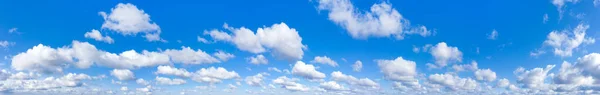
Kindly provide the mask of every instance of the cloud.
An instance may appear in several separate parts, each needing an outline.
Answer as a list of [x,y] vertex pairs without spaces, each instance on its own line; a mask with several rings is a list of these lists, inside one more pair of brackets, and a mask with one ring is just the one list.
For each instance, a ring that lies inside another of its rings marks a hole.
[[347,75],[346,75],[339,71],[335,71],[331,73],[332,80],[338,81],[340,82],[344,82],[348,84],[353,85],[369,87],[378,87],[379,85],[379,84],[368,78],[363,78],[359,79],[354,77],[355,76]]
[[397,57],[396,59],[390,60],[386,60],[382,59],[376,60],[377,63],[381,71],[384,75],[385,78],[389,80],[403,82],[407,83],[410,82],[415,82],[418,80],[414,78],[417,74],[416,69],[416,64],[414,61],[406,60],[401,57]]
[[478,63],[476,61],[472,61],[471,64],[466,64],[458,65],[456,64],[452,66],[452,70],[453,69],[458,72],[463,71],[469,70],[470,71],[477,71],[478,69]]
[[282,86],[282,88],[292,91],[306,91],[310,90],[309,88],[303,85],[296,82],[299,79],[292,78],[288,78],[285,76],[281,76],[277,78],[273,80],[272,79],[272,83],[277,84]]
[[109,36],[103,36],[98,30],[94,29],[89,32],[86,32],[84,35],[85,38],[88,38],[93,39],[97,41],[100,41],[105,42],[110,44],[114,43],[114,40]]
[[347,31],[349,35],[356,39],[365,39],[369,37],[388,37],[392,36],[398,39],[403,39],[405,35],[416,34],[426,37],[432,34],[425,26],[418,26],[414,27],[410,25],[409,20],[404,18],[396,9],[392,8],[391,4],[384,2],[379,4],[375,4],[371,6],[370,11],[365,11],[357,10],[352,3],[348,0],[318,0],[318,9],[324,11],[328,11],[328,16],[331,21],[342,27]]
[[558,56],[564,57],[568,57],[572,56],[573,50],[577,48],[583,44],[584,45],[596,43],[594,38],[586,37],[586,32],[588,28],[589,30],[589,25],[583,24],[579,24],[573,31],[572,29],[572,33],[566,31],[568,31],[569,30],[557,31],[555,30],[548,34],[547,38],[544,42],[544,45],[547,45],[552,47],[553,49],[553,53]]
[[436,84],[441,85],[452,90],[472,90],[477,88],[478,83],[474,80],[470,78],[461,78],[458,76],[453,75],[449,74],[433,74],[428,77],[429,81],[430,82]]
[[440,68],[446,66],[450,63],[455,62],[461,62],[462,60],[462,52],[456,47],[448,46],[445,42],[441,42],[436,45],[430,48],[430,54],[435,58],[437,67],[436,65],[435,67]]
[[212,43],[206,39],[199,36],[197,36],[197,41],[200,42],[207,44]]
[[149,85],[150,83],[150,82],[145,80],[141,78],[140,78],[136,80],[136,83],[142,85]]
[[557,75],[553,78],[554,82],[554,83],[572,86],[590,86],[596,83],[596,79],[600,78],[600,73],[598,73],[599,69],[594,67],[596,67],[600,65],[600,61],[597,60],[600,59],[600,54],[596,53],[591,53],[589,54],[579,58],[575,64],[572,64],[566,61],[562,63]]
[[[41,74],[34,73],[32,72],[26,73],[22,72],[18,72],[18,73],[13,74],[8,77],[8,79],[12,79],[23,80],[30,79],[34,79],[41,76]],[[0,79],[2,79],[1,77]]]
[[109,73],[113,76],[120,80],[131,80],[135,78],[135,76],[132,71],[125,69],[114,69]]
[[181,79],[176,79],[178,78],[173,79],[165,78],[166,77],[161,77],[157,76],[155,79],[157,84],[166,85],[178,85],[185,84],[186,82],[185,80]]
[[305,63],[301,61],[297,61],[295,65],[293,66],[292,73],[294,75],[300,76],[307,79],[314,80],[319,80],[324,78],[327,76],[324,73],[317,71],[315,67],[314,66],[309,64],[305,64]]
[[204,35],[210,35],[214,40],[221,41],[230,42],[234,44],[238,49],[256,54],[265,52],[270,51],[275,55],[280,56],[283,58],[291,60],[297,60],[301,59],[304,54],[303,50],[307,47],[301,43],[302,39],[294,28],[289,28],[284,22],[279,24],[275,24],[270,27],[257,28],[256,34],[251,30],[247,28],[243,27],[239,28],[235,28],[224,25],[225,28],[233,32],[233,34],[229,34],[218,30],[205,31]]
[[476,71],[475,72],[474,74],[477,80],[484,80],[490,82],[494,81],[496,78],[496,73],[493,71],[489,69],[480,69]]
[[343,87],[344,86],[338,84],[334,81],[327,81],[329,82],[325,82],[321,83],[319,87],[320,87],[326,90],[331,91],[338,91],[347,90],[347,89]]
[[15,45],[15,42],[4,41],[0,41],[0,48],[7,48],[7,47]]
[[268,74],[258,73],[260,74],[257,74],[253,76],[249,76],[245,78],[245,81],[248,85],[253,86],[261,86],[263,85],[263,81]]
[[8,31],[8,33],[19,33],[18,30],[18,28],[10,28]]
[[20,53],[12,57],[12,62],[11,67],[16,70],[27,70],[36,72],[51,73],[59,73],[63,71],[63,66],[68,65],[65,63],[72,63],[74,60],[71,59],[68,53],[68,50],[64,48],[60,48],[56,49],[40,44],[39,45],[32,47],[34,48],[29,49],[25,52]]
[[517,82],[520,83],[524,84],[524,86],[528,88],[539,89],[546,89],[547,85],[544,82],[547,77],[548,73],[551,69],[555,67],[555,65],[547,65],[546,68],[536,68],[529,70],[526,71],[524,68],[519,68],[513,72],[515,73],[513,74],[517,75]]
[[269,66],[268,71],[273,71],[281,73],[282,71],[275,67],[270,67]]
[[352,65],[352,67],[353,71],[358,72],[360,72],[363,66],[361,61],[356,61],[355,64]]
[[115,7],[111,9],[111,13],[99,12],[99,14],[103,17],[105,21],[102,25],[102,29],[108,29],[114,31],[123,35],[134,35],[142,33],[146,35],[143,36],[149,41],[165,41],[159,37],[161,32],[160,27],[155,23],[151,21],[150,16],[142,10],[137,8],[135,5],[128,3],[124,4],[119,2]]
[[497,87],[501,87],[502,88],[506,87],[510,85],[510,81],[508,79],[504,78],[503,79],[499,79],[499,80],[496,85]]
[[172,61],[179,63],[188,64],[204,64],[217,63],[222,62],[215,58],[209,54],[199,49],[195,51],[196,50],[193,50],[189,47],[182,47],[182,49],[181,50],[169,49],[165,50],[164,53],[165,54],[170,56]]
[[234,55],[233,54],[222,51],[218,50],[220,51],[218,51],[215,53],[213,53],[213,57],[214,56],[221,60],[222,61],[228,61],[228,60],[233,58],[236,56]]
[[336,67],[338,66],[337,62],[333,61],[333,60],[326,56],[316,56],[311,62],[311,63],[315,63],[326,64],[331,66]]
[[0,84],[4,84],[0,86],[0,91],[22,92],[29,92],[44,91],[48,91],[55,90],[53,91],[64,89],[69,89],[74,90],[71,88],[83,86],[85,85],[81,81],[85,80],[89,80],[93,79],[88,75],[84,74],[73,73],[69,73],[61,77],[52,77],[52,76],[40,79],[10,79],[2,81],[0,81]]
[[498,36],[498,32],[494,29],[490,34],[489,33],[487,38],[491,40],[496,40]]
[[211,67],[209,68],[201,68],[201,69],[196,71],[192,76],[192,80],[199,82],[203,82],[212,84],[215,83],[219,83],[223,80],[237,78],[241,77],[234,71],[228,71],[224,68],[220,67],[214,68],[216,67]]
[[268,64],[268,60],[261,54],[257,55],[255,57],[251,57],[247,58],[249,62],[249,63],[257,65],[264,64]]
[[193,74],[189,72],[183,68],[177,68],[170,66],[158,66],[157,69],[158,70],[154,73],[159,74],[168,75],[172,75],[184,78],[188,78]]
[[545,13],[543,17],[543,21],[544,25],[548,20],[549,22],[549,18],[547,13],[546,14]]

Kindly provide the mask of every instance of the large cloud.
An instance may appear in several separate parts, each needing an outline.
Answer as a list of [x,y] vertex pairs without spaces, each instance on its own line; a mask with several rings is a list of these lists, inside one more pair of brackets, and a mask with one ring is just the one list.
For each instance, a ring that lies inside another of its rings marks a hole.
[[32,48],[27,50],[26,52],[20,53],[12,57],[12,62],[11,67],[15,69],[16,70],[26,70],[38,72],[52,73],[57,72],[61,72],[64,70],[61,68],[68,64],[65,63],[71,63],[75,61],[71,58],[71,57],[68,51],[70,50],[64,48],[60,48],[56,49],[40,44]]
[[588,28],[589,30],[589,26],[590,25],[580,24],[571,32],[568,31],[570,30],[565,30],[559,31],[555,30],[551,32],[547,35],[547,39],[544,42],[544,44],[552,47],[553,49],[553,53],[558,56],[565,57],[567,57],[572,56],[573,50],[576,49],[582,45],[591,44],[595,43],[595,39],[594,38],[586,37],[586,32]]
[[455,62],[461,62],[462,60],[462,52],[456,47],[448,46],[445,42],[441,42],[436,45],[430,48],[430,54],[434,57],[436,61],[435,61],[437,66],[429,65],[431,67],[437,68],[446,66],[450,63]]
[[356,10],[357,8],[348,0],[318,0],[318,9],[328,11],[329,20],[330,20],[342,27],[345,28],[352,37],[358,39],[365,39],[369,37],[388,37],[392,36],[398,39],[403,39],[405,35],[412,34],[418,34],[424,37],[428,36],[432,34],[425,26],[412,27],[407,19],[402,16],[396,9],[392,8],[392,5],[388,3],[375,4],[371,6],[370,11],[363,12],[360,10]]
[[198,50],[194,50],[189,47],[182,47],[182,49],[181,50],[169,49],[165,50],[164,53],[165,54],[170,56],[172,61],[177,63],[190,64],[202,64],[217,63],[221,62],[216,58],[205,52],[199,49]]
[[398,81],[407,83],[408,82],[415,82],[418,80],[414,78],[417,74],[416,69],[416,64],[414,61],[406,60],[401,57],[398,57],[398,58],[391,60],[385,60],[379,59],[381,60],[376,60],[381,71],[384,75],[385,78],[394,81]]
[[196,71],[192,76],[192,80],[199,82],[203,82],[212,84],[215,83],[219,83],[223,80],[228,79],[239,78],[240,76],[234,71],[228,71],[224,68],[220,67],[214,68],[216,67],[211,67],[209,68],[201,68],[201,69]]
[[484,80],[490,82],[494,81],[496,78],[496,73],[493,71],[489,69],[480,69],[478,70],[474,72],[476,73],[474,73],[477,80]]
[[99,12],[99,14],[103,17],[105,21],[102,25],[102,29],[108,29],[124,35],[135,35],[141,33],[145,33],[144,37],[149,41],[164,41],[159,36],[161,32],[160,27],[155,23],[150,20],[150,16],[142,10],[137,8],[135,5],[128,3],[124,4],[120,3],[115,6],[116,7],[111,9],[111,13]]
[[517,82],[520,83],[524,84],[524,86],[528,88],[539,89],[548,89],[546,84],[544,82],[547,77],[549,71],[555,67],[555,65],[547,65],[546,68],[535,68],[530,70],[526,70],[523,68],[519,68],[513,72],[517,75]]
[[298,60],[294,66],[293,65],[292,74],[295,75],[299,76],[312,80],[317,80],[325,78],[327,76],[324,73],[317,71],[315,67],[314,66],[309,64],[305,64],[304,62],[299,61]]
[[291,91],[307,91],[310,89],[304,85],[301,84],[296,82],[298,79],[292,78],[287,78],[286,76],[282,76],[277,78],[273,80],[272,79],[272,83],[277,84],[283,86],[281,87]]
[[253,86],[261,86],[263,85],[263,81],[268,74],[264,73],[260,73],[258,74],[257,74],[253,76],[249,76],[245,78],[245,81],[248,85]]
[[235,28],[225,25],[225,28],[233,32],[233,34],[229,34],[218,30],[205,31],[205,34],[209,35],[215,40],[230,42],[234,44],[237,48],[241,50],[246,51],[253,53],[262,53],[271,50],[274,55],[280,56],[287,59],[293,60],[297,60],[301,59],[304,54],[303,50],[307,47],[301,43],[302,39],[299,35],[297,31],[293,28],[288,27],[284,22],[279,24],[275,24],[269,27],[258,28],[255,33],[251,30],[247,28],[243,27],[239,28]]
[[136,77],[135,76],[132,71],[124,69],[115,69],[111,71],[110,74],[120,80],[132,80]]
[[4,81],[0,81],[0,92],[6,91],[19,92],[28,92],[45,91],[49,90],[68,89],[82,86],[85,84],[80,81],[86,80],[90,80],[93,78],[88,75],[84,74],[71,73],[69,73],[61,77],[48,77],[41,79],[9,79]]
[[450,74],[433,74],[428,77],[430,83],[441,85],[452,90],[472,90],[477,88],[478,84],[476,81],[470,78],[461,78],[458,76],[457,76]]
[[165,77],[161,77],[157,76],[155,79],[157,84],[166,85],[178,85],[185,84],[186,82],[185,80],[181,79],[176,79],[178,78],[172,79],[170,79]]
[[189,72],[183,68],[177,68],[170,66],[159,66],[158,65],[157,70],[155,73],[157,74],[172,75],[184,78],[188,78],[189,77],[193,74]]

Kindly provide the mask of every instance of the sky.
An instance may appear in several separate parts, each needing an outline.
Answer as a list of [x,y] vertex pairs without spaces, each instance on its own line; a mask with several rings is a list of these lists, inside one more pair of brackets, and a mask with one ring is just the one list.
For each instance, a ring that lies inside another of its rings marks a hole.
[[600,36],[599,0],[464,0],[460,1],[438,0],[210,0],[195,1],[191,0],[89,0],[83,1],[71,0],[59,1],[37,0],[1,0],[0,5],[0,95],[29,95],[50,94],[63,95],[78,94],[101,95],[139,95],[143,94],[162,95],[273,95],[285,94],[298,95],[395,95],[484,94],[488,95],[503,94],[600,94],[600,68],[600,46],[595,42]]

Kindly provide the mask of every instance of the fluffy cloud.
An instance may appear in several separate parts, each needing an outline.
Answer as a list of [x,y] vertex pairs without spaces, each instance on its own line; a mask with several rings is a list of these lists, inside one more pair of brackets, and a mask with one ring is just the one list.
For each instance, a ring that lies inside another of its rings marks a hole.
[[498,87],[502,87],[502,88],[506,87],[510,85],[510,81],[508,79],[504,78],[503,79],[499,79],[499,80],[496,85]]
[[315,63],[326,64],[331,66],[336,67],[338,66],[337,62],[333,61],[333,60],[326,56],[316,56],[311,62],[311,63]]
[[414,34],[418,34],[424,37],[428,36],[432,34],[425,26],[412,27],[407,19],[403,18],[401,14],[388,3],[375,4],[371,6],[370,11],[364,12],[356,9],[349,0],[318,0],[318,9],[328,11],[329,20],[330,20],[342,27],[345,28],[352,37],[358,39],[365,39],[369,37],[388,37],[392,36],[398,39],[403,39],[405,35]]
[[586,37],[586,32],[588,28],[589,30],[589,25],[581,24],[580,24],[572,31],[572,33],[567,31],[569,30],[557,31],[555,30],[548,34],[547,38],[544,42],[544,44],[552,47],[553,49],[553,53],[558,56],[565,57],[567,57],[572,56],[573,50],[576,49],[582,45],[591,44],[595,43],[595,39],[594,38]]
[[490,34],[489,33],[487,38],[491,40],[496,40],[498,36],[498,32],[494,29]]
[[134,74],[130,70],[122,69],[114,69],[109,73],[113,76],[120,80],[131,80],[135,78]]
[[356,61],[355,64],[352,65],[352,67],[353,71],[360,72],[363,66],[361,61]]
[[346,88],[345,88],[341,85],[334,81],[327,81],[329,82],[325,82],[321,83],[319,87],[320,87],[326,90],[331,91],[337,91],[346,90]]
[[171,56],[171,60],[178,63],[189,64],[205,64],[216,63],[221,62],[216,58],[215,58],[209,54],[199,49],[195,51],[196,50],[193,50],[189,47],[182,47],[182,49],[180,50],[168,49],[164,51],[164,54]]
[[181,79],[176,79],[178,78],[173,79],[165,78],[166,77],[161,77],[157,76],[155,79],[157,84],[166,85],[178,85],[185,84],[186,82],[185,80]]
[[223,61],[228,61],[230,59],[235,57],[233,54],[222,51],[218,51],[215,53],[213,53],[213,57],[214,56],[218,58]]
[[227,33],[217,30],[205,31],[205,35],[210,35],[214,40],[230,42],[234,44],[237,48],[241,50],[246,51],[253,53],[261,53],[271,50],[274,55],[280,56],[286,59],[293,60],[297,60],[301,59],[304,53],[303,50],[307,47],[301,43],[302,39],[298,34],[296,30],[288,27],[284,22],[279,24],[275,24],[270,27],[257,28],[256,34],[251,30],[244,27],[239,28],[235,28],[224,25],[226,29],[227,29],[233,32],[231,35]]
[[11,67],[16,70],[27,70],[36,72],[53,73],[59,73],[63,71],[63,66],[68,65],[65,63],[72,63],[73,61],[69,54],[68,49],[62,48],[55,49],[50,47],[40,44],[32,48],[27,50],[26,52],[20,53],[12,57],[12,62]]
[[220,81],[227,79],[239,78],[240,76],[234,71],[228,71],[224,68],[220,67],[214,68],[216,67],[211,67],[209,68],[203,68],[195,72],[192,76],[192,80],[199,82],[212,83],[210,84],[222,82]]
[[8,77],[8,79],[15,79],[20,80],[33,79],[38,77],[42,75],[35,73],[31,72],[27,73],[21,72],[16,73],[9,76],[11,77]]
[[543,87],[547,87],[545,83],[544,82],[547,77],[549,71],[555,67],[555,65],[547,65],[546,68],[535,68],[530,70],[526,70],[523,68],[519,68],[513,72],[517,75],[517,82],[522,83],[523,83],[525,87],[529,88],[538,89],[547,89]]
[[170,66],[158,66],[157,69],[156,74],[173,75],[184,78],[187,78],[191,76],[193,74],[189,72],[186,69],[182,68],[177,68]]
[[105,21],[102,25],[102,29],[108,29],[114,31],[123,35],[134,35],[144,33],[144,37],[149,41],[164,41],[159,36],[161,32],[160,27],[155,23],[150,20],[150,16],[142,10],[138,9],[135,5],[128,3],[127,4],[119,3],[116,7],[111,9],[111,13],[99,12],[99,14],[103,17]]
[[257,55],[255,57],[251,57],[247,58],[249,62],[249,63],[258,65],[263,64],[268,64],[268,60],[261,54]]
[[136,80],[136,83],[142,85],[149,85],[150,83],[150,82],[145,80],[141,78],[140,78]]
[[0,84],[4,84],[0,86],[0,91],[11,91],[16,92],[31,91],[31,92],[48,90],[67,89],[75,87],[79,87],[85,85],[81,81],[85,80],[89,80],[93,78],[88,75],[84,74],[69,73],[65,75],[64,76],[55,78],[56,77],[48,77],[41,79],[9,79],[4,81],[0,81]]
[[272,79],[272,83],[277,84],[283,86],[281,87],[291,91],[308,91],[309,89],[309,88],[303,85],[296,82],[299,79],[291,78],[287,78],[286,76],[282,76],[277,78],[273,80]]
[[[433,66],[434,68],[437,67],[443,67],[447,65],[452,62],[461,62],[462,60],[462,52],[456,47],[448,46],[445,42],[441,42],[436,45],[430,48],[430,54],[434,57],[436,61],[435,61],[437,66]],[[431,66],[433,65],[428,65]]]
[[262,86],[263,84],[263,80],[265,79],[265,75],[269,75],[267,74],[260,73],[258,74],[257,74],[253,76],[249,76],[245,78],[245,82],[249,85],[254,86]]
[[478,63],[476,61],[472,61],[471,64],[467,64],[459,65],[456,64],[452,66],[452,70],[453,69],[458,72],[467,70],[472,71],[477,71],[478,69]]
[[332,80],[343,82],[348,83],[346,84],[354,85],[370,87],[375,87],[379,86],[379,84],[375,82],[368,78],[363,78],[359,79],[354,77],[355,76],[347,75],[346,75],[339,71],[335,71],[331,73],[331,76]]
[[114,40],[109,36],[103,36],[98,30],[94,29],[89,32],[86,32],[84,35],[85,38],[88,38],[93,39],[97,41],[100,41],[105,42],[110,44],[114,43]]
[[600,66],[600,54],[596,53],[591,53],[589,54],[579,58],[575,64],[572,64],[566,61],[562,63],[561,68],[560,67],[558,74],[552,79],[554,79],[554,83],[564,85],[573,86],[577,87],[578,86],[589,86],[596,83],[596,79],[600,78],[600,73],[597,73],[600,69],[596,68],[596,67]]
[[305,63],[301,61],[297,61],[295,65],[293,66],[292,73],[294,75],[300,76],[311,80],[317,80],[325,78],[327,76],[324,73],[317,71],[315,67],[314,66],[309,64],[305,64]]
[[494,81],[496,78],[496,73],[493,71],[489,69],[480,69],[476,71],[475,72],[474,74],[477,80],[484,80],[490,82]]
[[433,74],[428,77],[430,83],[441,85],[452,90],[472,90],[477,88],[478,83],[474,80],[470,78],[461,78],[458,76],[457,76],[450,74]]
[[418,81],[415,78],[416,74],[417,76],[416,68],[416,64],[414,61],[406,60],[401,57],[398,57],[398,58],[391,60],[383,60],[381,59],[376,61],[381,71],[384,75],[385,78],[393,81],[397,81],[407,83],[414,82]]

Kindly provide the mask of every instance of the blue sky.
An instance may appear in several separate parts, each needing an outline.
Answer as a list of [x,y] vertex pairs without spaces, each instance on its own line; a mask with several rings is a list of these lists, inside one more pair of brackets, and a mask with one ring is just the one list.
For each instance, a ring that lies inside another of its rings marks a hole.
[[[160,95],[181,94],[236,94],[273,94],[288,93],[301,95],[308,94],[359,94],[465,94],[474,93],[497,94],[598,94],[595,79],[600,78],[596,68],[600,62],[600,45],[594,43],[599,36],[598,0],[503,0],[497,1],[475,0],[456,1],[440,0],[263,0],[256,1],[242,0],[190,1],[131,0],[117,1],[0,1],[0,58],[0,94],[34,94],[45,93],[68,94],[156,94]],[[159,67],[165,67],[162,72]]]

